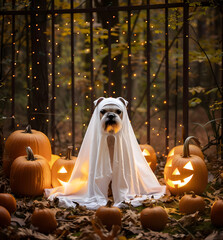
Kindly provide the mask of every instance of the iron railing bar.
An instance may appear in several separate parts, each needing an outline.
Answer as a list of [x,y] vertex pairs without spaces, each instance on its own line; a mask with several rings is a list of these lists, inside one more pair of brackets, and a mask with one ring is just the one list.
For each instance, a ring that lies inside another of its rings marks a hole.
[[112,85],[111,70],[112,70],[111,67],[111,15],[109,12],[108,27],[108,96],[111,97],[112,95]]
[[52,76],[51,91],[52,94],[51,99],[51,133],[52,151],[54,154],[55,150],[55,112],[55,28],[54,30],[55,20],[54,4],[54,0],[52,0],[52,6],[51,4],[52,11],[51,22],[52,20],[51,27],[51,48],[51,52],[52,50],[51,57],[51,63],[52,69],[51,67],[52,72]]
[[[169,144],[169,50],[168,46],[169,42],[168,29],[168,8],[165,8],[165,96],[166,98],[164,103],[165,105],[165,151],[166,155],[168,154]],[[165,0],[167,6],[168,3],[168,0]]]
[[[221,159],[223,159],[223,106],[221,109],[221,136],[220,140],[221,146],[220,144],[221,148]],[[222,54],[221,69],[222,69],[221,72],[221,89],[222,87],[221,91],[223,91],[223,56]],[[223,14],[221,14],[221,29],[222,29],[221,33],[222,39],[221,37],[222,41],[222,53],[223,51]],[[222,96],[222,102],[223,100],[223,94]]]
[[[94,23],[93,17],[93,13],[91,10],[90,14],[90,59],[91,57],[90,62],[91,60],[90,71],[91,91],[90,95],[91,99],[91,113],[93,113],[94,108],[94,104],[93,104],[95,96],[93,95],[95,95],[94,80],[94,60],[93,62],[94,56],[94,52],[93,35],[93,21]],[[92,9],[93,5],[92,7],[92,1],[90,1],[90,9]]]
[[[29,73],[29,60],[30,62],[29,53],[29,23],[28,16],[26,13],[25,17],[26,27],[26,74],[27,90],[28,88],[27,94],[28,92],[27,106],[31,106],[30,95],[31,84],[30,79],[31,79]],[[30,108],[27,108],[28,123],[30,124],[31,123],[30,114]]]
[[185,139],[188,135],[188,98],[189,78],[189,5],[187,2],[187,0],[184,0],[183,19],[183,104],[183,119],[184,135],[183,137],[185,141]]
[[[72,131],[72,135],[73,155],[75,152],[75,77],[74,54],[74,17],[72,12],[70,16],[71,26],[71,99],[72,105],[71,103],[72,109],[72,115],[71,119]],[[73,0],[71,0],[71,9],[73,9]]]
[[[12,78],[11,95],[11,117],[12,115],[11,122],[11,129],[15,129],[15,117],[14,119],[15,113],[15,15],[12,15],[12,50],[11,48],[12,52],[11,51],[12,55],[11,65],[12,69]],[[15,6],[15,0],[13,0],[12,3],[12,7],[14,10]]]
[[147,35],[146,55],[147,63],[147,144],[150,144],[150,122],[151,118],[150,113],[150,108],[151,104],[150,97],[150,72],[151,56],[150,54],[151,50],[151,46],[150,39],[151,41],[150,23],[150,0],[147,0]]
[[[1,10],[0,13],[0,15],[20,15],[31,14],[31,12],[35,12],[35,11],[40,13],[42,11],[46,12],[46,14],[54,14],[52,13],[59,14],[70,14],[71,12],[76,13],[88,13],[93,12],[112,11],[127,11],[142,10],[146,10],[148,6],[146,5],[141,5],[137,6],[115,6],[103,7],[84,9],[72,9],[74,10],[68,9],[57,9],[51,10],[53,9],[45,10],[32,10],[27,11],[23,10],[9,10],[5,11]],[[184,6],[184,3],[169,3],[167,4],[154,4],[150,5],[150,9],[156,9],[175,8],[179,8]],[[210,6],[210,3],[208,2],[201,2],[199,6],[205,7],[206,6]]]
[[[177,36],[176,43],[176,52],[177,50],[176,54],[177,58],[176,56],[176,75],[175,92],[175,101],[174,99],[175,103],[175,131],[174,142],[174,146],[176,146],[177,142],[177,138],[178,122],[178,116],[177,112],[178,108],[178,86],[179,78],[178,73],[179,75],[178,71],[179,67],[178,61],[178,57],[179,45],[178,38]],[[178,10],[176,10],[176,32],[178,32]]]

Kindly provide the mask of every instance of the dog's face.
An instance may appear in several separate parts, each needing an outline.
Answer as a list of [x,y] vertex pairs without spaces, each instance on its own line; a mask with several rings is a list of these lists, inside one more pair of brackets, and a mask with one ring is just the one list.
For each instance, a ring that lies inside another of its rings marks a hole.
[[122,127],[122,121],[123,113],[121,109],[116,105],[112,104],[108,104],[110,105],[105,105],[100,111],[100,117],[102,126],[102,130],[107,133],[111,134],[115,134],[120,131],[120,130]]

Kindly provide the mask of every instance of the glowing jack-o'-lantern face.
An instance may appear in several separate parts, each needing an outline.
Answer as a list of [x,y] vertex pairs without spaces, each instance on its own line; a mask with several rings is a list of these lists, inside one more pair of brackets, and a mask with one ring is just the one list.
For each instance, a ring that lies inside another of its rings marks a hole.
[[181,194],[187,192],[193,191],[197,194],[201,194],[205,189],[207,184],[208,176],[207,168],[203,159],[198,156],[189,154],[188,145],[189,139],[186,144],[187,144],[188,152],[181,155],[177,154],[172,156],[168,158],[164,170],[164,176],[166,183],[167,187],[173,195]]
[[56,160],[53,165],[52,168],[51,173],[52,171],[52,185],[53,187],[57,187],[63,185],[64,182],[68,182],[70,178],[75,164],[76,158],[77,157],[71,156],[71,154],[72,148],[68,149],[67,155],[66,157],[62,157]]
[[145,144],[144,145],[140,145],[141,150],[143,155],[147,161],[150,167],[153,171],[155,171],[157,162],[157,159],[155,151],[151,145]]

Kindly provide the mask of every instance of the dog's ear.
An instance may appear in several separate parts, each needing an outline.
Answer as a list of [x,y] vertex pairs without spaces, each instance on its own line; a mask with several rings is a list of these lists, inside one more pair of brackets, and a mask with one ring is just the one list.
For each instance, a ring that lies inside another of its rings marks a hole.
[[100,102],[106,98],[103,97],[101,97],[96,100],[94,102],[95,107],[97,107]]
[[116,98],[119,100],[127,107],[128,103],[128,101],[127,101],[123,98],[121,97]]

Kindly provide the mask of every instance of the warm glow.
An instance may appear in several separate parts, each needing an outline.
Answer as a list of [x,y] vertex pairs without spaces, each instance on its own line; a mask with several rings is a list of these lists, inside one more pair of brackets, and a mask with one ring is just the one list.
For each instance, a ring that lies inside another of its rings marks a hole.
[[179,180],[175,181],[171,181],[169,178],[167,181],[167,185],[174,188],[180,188],[184,186],[192,179],[193,175],[192,173],[192,175],[188,177],[183,179],[183,181]]
[[[72,178],[67,182],[65,182],[61,180],[58,178],[57,179],[60,183],[65,191],[66,195],[80,193],[83,191],[84,192],[87,186],[88,180],[88,175],[89,167],[88,163],[86,163],[82,165],[81,170],[80,169],[81,174],[77,174],[82,176],[78,177],[77,177],[73,179]],[[64,169],[65,171],[67,170],[63,167],[61,167],[60,172],[60,173],[64,172],[65,174]]]
[[69,182],[65,182],[61,180],[58,178],[57,179],[63,187],[66,187],[68,183]]
[[170,157],[174,155],[174,149],[173,149],[169,152],[168,157]]
[[58,172],[59,173],[67,173],[67,170],[63,167],[61,167]]
[[143,153],[144,156],[150,156],[150,154],[148,150],[146,149],[144,149],[142,153]]
[[194,170],[192,165],[190,161],[182,168],[184,168],[190,170]]
[[178,169],[179,168],[176,168],[173,173],[173,175],[180,175],[180,173]]
[[168,161],[167,160],[166,166],[168,167],[172,167],[172,159]]

